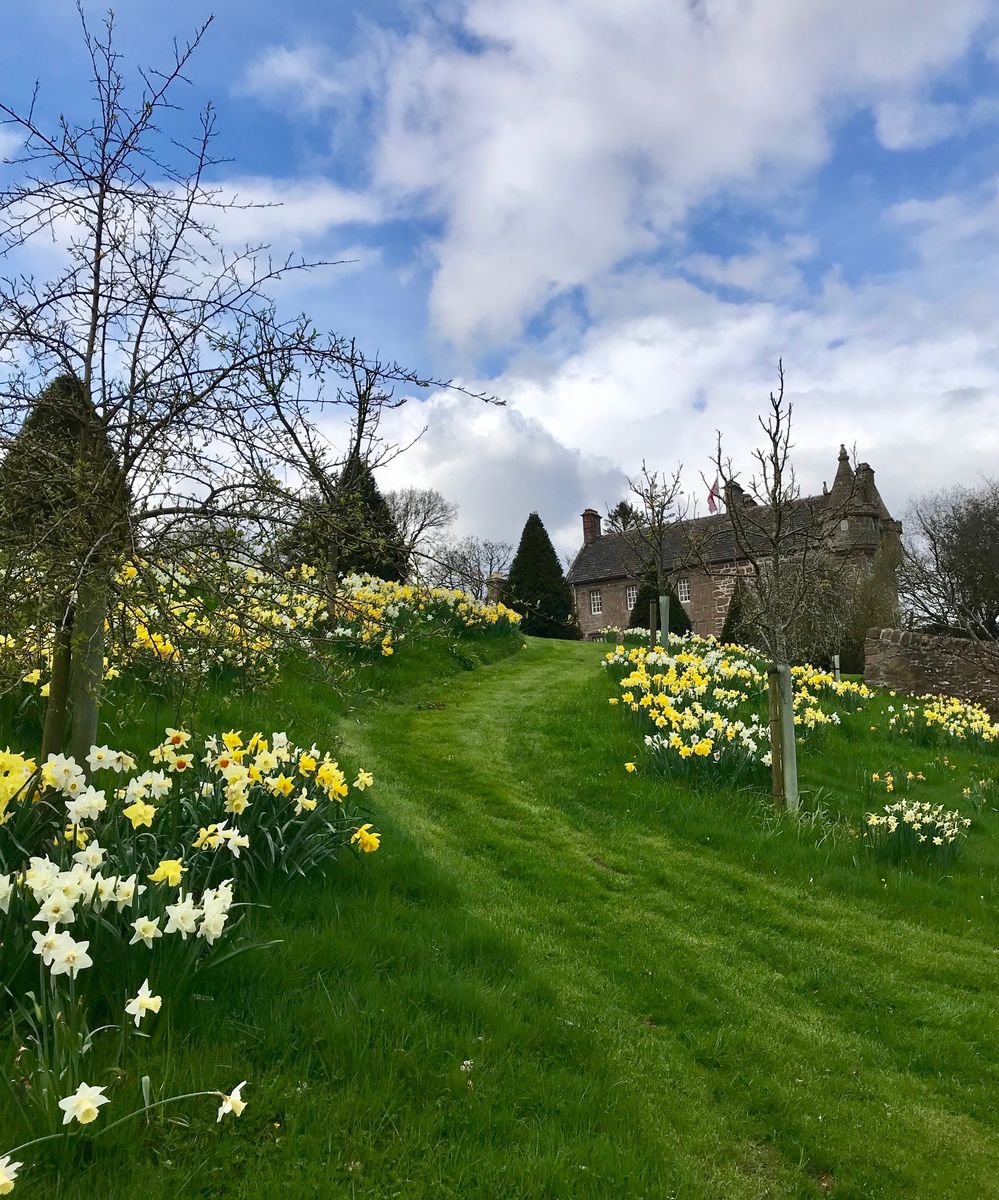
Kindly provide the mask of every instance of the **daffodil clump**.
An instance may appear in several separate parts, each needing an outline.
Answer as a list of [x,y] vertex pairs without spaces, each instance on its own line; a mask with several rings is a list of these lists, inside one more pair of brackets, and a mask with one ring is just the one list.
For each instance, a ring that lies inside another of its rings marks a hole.
[[899,705],[889,705],[887,712],[887,732],[924,745],[940,745],[952,740],[982,747],[999,748],[999,722],[994,722],[986,708],[954,697],[925,695],[913,703],[904,702]]
[[[94,745],[83,765],[64,755],[50,755],[42,764],[6,749],[0,757],[0,958],[4,986],[0,1001],[0,1022],[9,1025],[11,1055],[17,1057],[15,1092],[33,1130],[62,1120],[90,1124],[104,1102],[81,1078],[84,1062],[93,1063],[96,1042],[121,1049],[128,1031],[141,1032],[183,994],[192,977],[234,932],[240,907],[257,898],[266,878],[277,872],[324,872],[347,847],[366,854],[379,849],[380,837],[360,802],[375,781],[363,768],[349,775],[336,759],[314,746],[297,746],[283,733],[230,731],[196,742],[187,731],[169,728],[142,765],[132,753]],[[121,1029],[122,1037],[97,1039],[98,1030]],[[13,1159],[0,1165],[12,1184]]]
[[[670,636],[668,648],[618,645],[604,655],[603,666],[615,678],[617,690],[608,703],[635,713],[645,728],[644,742],[656,761],[671,771],[734,782],[737,778],[770,767],[770,742],[766,663],[756,651],[696,635]],[[794,721],[799,741],[821,736],[822,730],[839,726],[856,714],[853,727],[877,729],[882,714],[864,712],[876,703],[876,694],[862,682],[835,679],[832,673],[808,665],[792,666]],[[927,696],[912,704],[887,705],[887,729],[911,741],[955,740],[999,747],[999,724],[994,724],[984,709],[952,698]]]
[[[461,591],[384,581],[370,576],[349,575],[340,581],[332,598],[322,590],[315,568],[305,565],[277,574],[216,560],[199,571],[179,560],[167,568],[148,563],[126,564],[117,577],[114,607],[108,618],[105,678],[114,679],[123,674],[153,675],[158,681],[171,671],[197,677],[219,671],[256,681],[274,678],[290,648],[314,658],[341,645],[355,646],[368,653],[390,658],[407,638],[516,630],[522,617],[504,604],[487,604]],[[0,637],[0,666],[2,673],[47,696],[51,670],[52,628],[24,623],[16,635],[12,631]],[[211,587],[198,581],[210,577]]]
[[921,858],[940,865],[950,862],[957,856],[971,822],[956,810],[945,810],[943,806],[905,797],[886,805],[879,811],[866,812],[861,833],[866,843],[878,856],[895,863]]
[[618,645],[604,656],[604,666],[618,675],[619,694],[610,698],[611,706],[623,706],[653,728],[645,734],[645,744],[656,760],[674,773],[699,773],[701,764],[710,764],[715,777],[731,781],[743,773],[764,767],[769,761],[769,732],[759,717],[746,711],[752,702],[759,705],[766,678],[754,661],[710,640],[692,636],[669,638],[669,648]]
[[520,614],[501,603],[485,603],[460,590],[426,587],[384,580],[368,575],[351,575],[343,579],[338,590],[334,610],[334,623],[329,632],[335,638],[366,647],[377,647],[383,655],[391,655],[396,645],[410,637],[435,631],[470,632],[493,628],[516,629],[522,620]]

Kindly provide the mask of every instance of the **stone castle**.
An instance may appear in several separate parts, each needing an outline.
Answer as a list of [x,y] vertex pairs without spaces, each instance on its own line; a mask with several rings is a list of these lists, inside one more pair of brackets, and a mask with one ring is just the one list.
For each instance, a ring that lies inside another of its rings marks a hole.
[[[752,573],[751,565],[740,551],[730,515],[735,505],[751,505],[755,502],[734,481],[725,488],[724,511],[677,524],[663,556],[676,594],[686,610],[696,634],[720,636],[738,576]],[[601,515],[591,507],[582,514],[583,543],[567,574],[583,636],[591,639],[607,626],[626,628],[640,588],[641,562],[629,533],[603,533]],[[870,464],[860,463],[854,473],[846,448],[841,446],[833,484],[820,495],[794,501],[820,527],[827,550],[849,560],[859,570],[867,570],[879,550],[888,543],[897,545],[902,526],[889,513],[878,491]],[[702,548],[695,556],[690,549],[693,540]]]

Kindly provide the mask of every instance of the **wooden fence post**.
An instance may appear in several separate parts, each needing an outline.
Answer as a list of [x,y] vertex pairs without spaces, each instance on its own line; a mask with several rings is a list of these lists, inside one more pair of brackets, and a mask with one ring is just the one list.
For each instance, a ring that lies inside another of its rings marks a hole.
[[836,682],[840,682],[841,678],[840,661],[840,655],[837,653],[832,656],[834,672],[834,678]]
[[660,621],[662,642],[667,651],[669,648],[669,625],[670,603],[669,595],[660,595],[659,599]]
[[768,670],[769,711],[771,735],[771,753],[772,791],[777,805],[795,813],[799,806],[793,700],[793,688],[790,668],[786,665],[771,665]]
[[649,647],[650,651],[654,650],[656,640],[655,636],[657,613],[657,605],[655,601],[650,601],[649,610]]

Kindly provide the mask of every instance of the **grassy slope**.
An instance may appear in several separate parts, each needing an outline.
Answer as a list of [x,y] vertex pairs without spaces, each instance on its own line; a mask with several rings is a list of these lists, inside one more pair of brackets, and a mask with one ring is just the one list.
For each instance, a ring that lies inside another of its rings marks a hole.
[[[985,1197],[999,1179],[995,819],[979,824],[964,861],[945,879],[854,864],[852,846],[770,821],[752,800],[680,792],[658,779],[623,774],[622,763],[636,756],[636,728],[608,708],[594,646],[532,642],[518,657],[469,674],[410,672],[383,700],[342,721],[345,757],[373,768],[384,850],[323,884],[283,888],[258,923],[260,937],[283,937],[283,947],[234,961],[206,978],[168,1052],[174,1080],[231,1084],[248,1076],[250,1107],[236,1126],[209,1131],[212,1115],[192,1114],[192,1129],[160,1124],[132,1151],[100,1160],[63,1194],[117,1198],[312,1196],[377,1197],[809,1197]],[[845,790],[863,768],[924,764],[933,786],[932,750],[900,752],[834,734],[802,760],[805,783]],[[268,726],[323,722],[322,694],[283,689],[287,710]]]

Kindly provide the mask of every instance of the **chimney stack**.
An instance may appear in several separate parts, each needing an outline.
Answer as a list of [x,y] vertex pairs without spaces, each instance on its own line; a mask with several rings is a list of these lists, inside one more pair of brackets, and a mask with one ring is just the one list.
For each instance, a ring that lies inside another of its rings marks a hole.
[[601,516],[597,511],[591,508],[587,508],[582,514],[583,532],[583,539],[584,545],[587,545],[602,537]]

